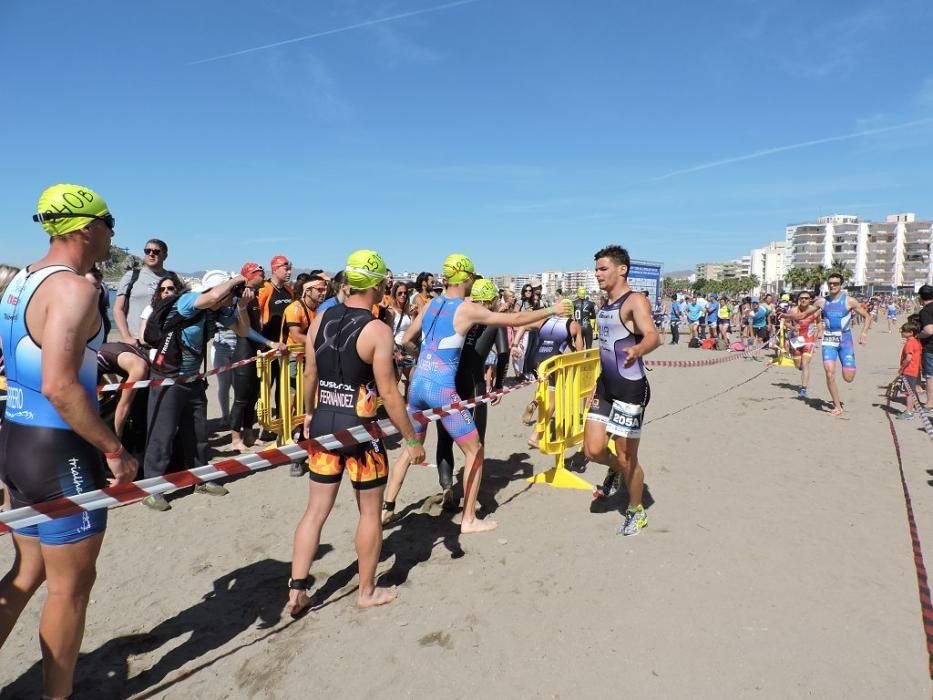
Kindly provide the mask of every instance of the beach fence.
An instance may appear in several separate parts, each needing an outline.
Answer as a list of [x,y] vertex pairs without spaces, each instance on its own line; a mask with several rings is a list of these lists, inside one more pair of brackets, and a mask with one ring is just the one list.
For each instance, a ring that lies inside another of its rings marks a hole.
[[566,488],[592,491],[593,485],[565,468],[565,450],[582,444],[586,415],[590,398],[595,388],[600,371],[600,358],[598,348],[554,356],[542,362],[538,368],[539,383],[534,397],[538,407],[536,429],[540,436],[538,446],[541,453],[555,456],[555,465],[547,471],[529,478],[531,483],[545,483],[557,488]]
[[302,424],[306,413],[304,393],[304,346],[300,344],[288,345],[288,356],[280,359],[273,354],[260,356],[256,368],[260,385],[260,393],[256,408],[258,421],[263,428],[277,434],[277,445],[281,446],[292,441],[292,436],[296,428]]

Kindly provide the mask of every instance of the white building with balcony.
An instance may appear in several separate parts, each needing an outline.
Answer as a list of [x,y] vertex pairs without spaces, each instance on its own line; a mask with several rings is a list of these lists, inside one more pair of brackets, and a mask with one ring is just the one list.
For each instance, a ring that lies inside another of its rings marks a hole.
[[852,285],[887,291],[896,288],[916,288],[923,284],[933,283],[933,221],[917,221],[914,213],[888,215],[885,222],[869,222],[852,215],[836,215],[821,217],[814,223],[791,225],[786,228],[787,267],[831,266],[834,261],[841,261],[853,272]]
[[757,276],[760,285],[752,292],[756,294],[771,293],[777,293],[783,290],[783,282],[787,267],[786,263],[788,247],[786,241],[772,241],[765,247],[752,250],[750,256],[750,274]]

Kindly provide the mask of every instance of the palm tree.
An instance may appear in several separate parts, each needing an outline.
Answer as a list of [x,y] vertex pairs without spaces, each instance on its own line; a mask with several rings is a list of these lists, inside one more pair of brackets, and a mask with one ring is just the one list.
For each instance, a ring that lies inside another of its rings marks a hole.
[[846,266],[843,262],[837,259],[834,259],[830,267],[826,271],[827,277],[831,274],[842,276],[843,286],[853,275],[851,269]]

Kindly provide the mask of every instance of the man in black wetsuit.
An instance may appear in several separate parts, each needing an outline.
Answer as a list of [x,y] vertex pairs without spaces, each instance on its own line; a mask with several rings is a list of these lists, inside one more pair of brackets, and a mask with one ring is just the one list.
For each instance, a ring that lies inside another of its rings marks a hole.
[[593,320],[595,319],[597,311],[596,306],[592,301],[588,299],[585,288],[581,287],[577,291],[577,298],[573,303],[573,319],[581,326],[585,348],[591,349],[593,341]]

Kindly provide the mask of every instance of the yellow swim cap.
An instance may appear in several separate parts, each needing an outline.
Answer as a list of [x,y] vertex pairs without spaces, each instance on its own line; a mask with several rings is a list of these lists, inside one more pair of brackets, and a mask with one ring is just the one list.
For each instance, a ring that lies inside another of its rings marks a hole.
[[348,257],[345,269],[347,282],[351,289],[362,290],[373,288],[385,279],[387,270],[385,261],[376,251],[362,249],[356,251]]
[[586,289],[582,287],[578,288],[577,293],[578,298],[582,299],[586,297]]
[[[37,207],[38,216],[33,219],[39,221],[50,236],[62,236],[85,227],[96,217],[102,217],[110,213],[106,203],[101,196],[89,188],[72,184],[57,184],[46,189],[40,196]],[[53,215],[55,214],[86,214],[86,216],[44,219],[42,215]]]
[[449,284],[458,284],[467,280],[475,271],[473,263],[467,256],[455,253],[448,256],[443,265],[443,274]]
[[490,279],[484,278],[475,281],[472,288],[471,297],[473,301],[483,302],[495,300],[499,294],[499,289]]

